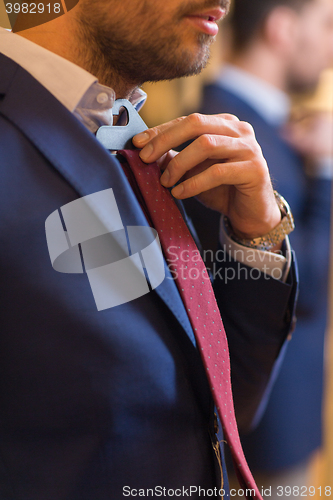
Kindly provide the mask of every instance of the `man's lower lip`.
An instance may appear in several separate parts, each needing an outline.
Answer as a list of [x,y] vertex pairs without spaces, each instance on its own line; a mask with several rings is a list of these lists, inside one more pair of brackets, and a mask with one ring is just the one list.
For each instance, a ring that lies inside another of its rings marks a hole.
[[213,36],[217,35],[218,31],[218,26],[215,21],[211,21],[199,16],[187,16],[186,19],[199,30],[209,35]]

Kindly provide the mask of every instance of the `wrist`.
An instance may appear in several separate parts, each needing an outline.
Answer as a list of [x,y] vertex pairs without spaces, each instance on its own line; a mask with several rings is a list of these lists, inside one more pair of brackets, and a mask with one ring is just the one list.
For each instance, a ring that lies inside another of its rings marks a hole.
[[280,224],[282,219],[286,215],[280,209],[277,203],[274,201],[273,209],[271,209],[266,219],[255,223],[252,227],[250,223],[246,223],[246,231],[241,231],[238,227],[234,225],[229,221],[229,225],[232,229],[232,233],[239,239],[245,239],[250,240],[255,239],[261,237],[265,235],[271,231]]
[[247,237],[244,238],[239,236],[239,232],[235,231],[227,217],[224,217],[225,228],[228,235],[236,242],[244,246],[260,250],[275,251],[280,249],[282,243],[286,236],[292,232],[294,228],[294,220],[289,206],[285,199],[274,190],[274,194],[277,202],[277,207],[280,213],[279,216],[280,221],[268,232],[263,235]]

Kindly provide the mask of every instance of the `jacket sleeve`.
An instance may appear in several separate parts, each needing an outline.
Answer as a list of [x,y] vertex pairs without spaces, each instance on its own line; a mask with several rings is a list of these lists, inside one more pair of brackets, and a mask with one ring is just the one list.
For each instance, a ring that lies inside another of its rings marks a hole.
[[215,274],[214,285],[214,290],[221,313],[228,339],[231,364],[231,372],[235,409],[239,427],[242,432],[248,431],[259,419],[267,401],[270,389],[278,371],[286,345],[295,325],[295,305],[297,293],[297,270],[294,258],[289,273],[287,283],[283,283],[238,262],[228,260],[222,267],[222,273]]

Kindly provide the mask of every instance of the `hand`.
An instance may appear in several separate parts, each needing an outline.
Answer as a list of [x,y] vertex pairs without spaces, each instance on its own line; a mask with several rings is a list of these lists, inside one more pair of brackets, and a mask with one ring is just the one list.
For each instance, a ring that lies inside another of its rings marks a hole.
[[[227,215],[236,234],[243,238],[253,238],[261,236],[269,232],[281,222],[281,213],[275,199],[267,165],[255,137],[253,129],[249,124],[238,120],[235,116],[226,114],[208,116],[197,114],[193,114],[147,130],[147,131],[134,137],[133,142],[136,147],[141,148],[140,157],[146,163],[157,161],[164,172],[161,177],[161,184],[168,188],[180,183],[171,190],[174,198],[183,199],[195,196],[208,207]],[[194,141],[178,154],[170,150],[190,140]]]
[[302,116],[297,120],[291,122],[285,127],[284,134],[285,139],[290,143],[293,148],[312,161],[317,162],[324,158],[329,158],[333,156],[333,120],[331,114],[331,113],[316,112],[318,113],[307,114]]

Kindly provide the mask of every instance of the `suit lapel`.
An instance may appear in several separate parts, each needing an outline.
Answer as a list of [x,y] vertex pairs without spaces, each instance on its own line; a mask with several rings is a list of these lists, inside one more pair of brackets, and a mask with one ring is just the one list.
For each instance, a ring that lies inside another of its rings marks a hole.
[[[0,93],[5,95],[0,105],[0,113],[13,123],[24,134],[46,159],[52,167],[57,169],[66,180],[77,192],[78,196],[84,196],[107,189],[112,187],[124,226],[148,226],[147,221],[118,161],[103,148],[92,134],[62,105],[41,85],[30,75],[10,59],[0,55],[0,64],[3,71],[0,86]],[[166,278],[163,282],[155,291],[180,322],[194,344],[195,340],[189,320],[175,284],[165,263],[166,273]],[[100,215],[104,224],[108,228],[109,214],[105,213]]]

